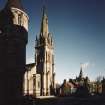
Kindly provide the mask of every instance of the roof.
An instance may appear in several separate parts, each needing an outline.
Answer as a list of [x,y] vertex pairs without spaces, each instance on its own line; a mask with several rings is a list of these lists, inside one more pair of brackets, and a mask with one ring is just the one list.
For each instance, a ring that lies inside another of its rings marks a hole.
[[64,87],[69,88],[73,88],[74,86],[75,85],[70,82],[67,82],[63,84],[62,83],[61,88]]
[[74,87],[74,84],[70,82],[69,82],[66,84],[70,87]]
[[21,10],[23,10],[23,8],[21,4],[21,0],[8,0],[6,6],[8,8],[12,7],[17,8]]
[[31,68],[35,66],[35,63],[29,63],[31,64],[26,64],[26,68]]

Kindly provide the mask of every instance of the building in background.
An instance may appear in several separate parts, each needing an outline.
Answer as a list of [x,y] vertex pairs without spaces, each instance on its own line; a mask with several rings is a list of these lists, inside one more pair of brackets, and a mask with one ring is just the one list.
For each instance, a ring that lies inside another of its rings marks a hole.
[[79,76],[74,79],[69,79],[69,81],[66,81],[66,78],[60,86],[59,84],[59,87],[57,89],[57,95],[60,96],[70,96],[75,95],[80,97],[81,96],[88,96],[93,95],[91,96],[96,95],[105,95],[105,80],[104,76],[102,79],[102,76],[97,77],[97,80],[95,81],[90,81],[88,77],[87,76],[85,77],[83,76],[83,72],[81,67],[80,71]]
[[75,94],[76,95],[80,95],[80,94],[84,95],[88,95],[90,87],[89,89],[89,86],[90,82],[88,77],[84,77],[83,74],[82,67],[80,70],[79,76],[74,79],[69,79],[69,81],[64,80],[63,84],[60,86],[59,91],[59,95],[62,96],[70,96]]

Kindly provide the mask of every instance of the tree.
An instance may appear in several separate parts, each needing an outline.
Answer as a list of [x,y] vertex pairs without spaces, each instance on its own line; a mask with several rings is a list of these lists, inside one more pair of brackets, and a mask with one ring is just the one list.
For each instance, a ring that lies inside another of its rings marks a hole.
[[102,93],[102,82],[103,76],[98,76],[96,79],[96,85],[97,89],[96,87],[96,93],[98,94]]

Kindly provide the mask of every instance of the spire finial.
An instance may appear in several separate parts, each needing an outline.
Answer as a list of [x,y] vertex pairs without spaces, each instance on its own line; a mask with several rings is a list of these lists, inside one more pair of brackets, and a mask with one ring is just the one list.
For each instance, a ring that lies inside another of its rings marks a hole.
[[46,6],[44,5],[43,4],[42,11],[43,19],[46,15],[47,16]]

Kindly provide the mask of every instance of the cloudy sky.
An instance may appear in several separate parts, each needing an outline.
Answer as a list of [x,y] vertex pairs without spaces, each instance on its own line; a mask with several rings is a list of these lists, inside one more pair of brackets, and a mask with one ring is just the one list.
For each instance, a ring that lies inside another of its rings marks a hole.
[[[27,63],[34,62],[34,58],[35,50],[34,48],[35,44],[35,40],[36,34],[38,35],[39,33],[42,13],[41,12],[42,5],[45,4],[47,9],[49,22],[49,30],[53,35],[55,46],[54,52],[55,54],[55,64],[56,80],[61,83],[63,79],[76,78],[74,77],[78,76],[80,70],[80,66],[82,65],[84,74],[84,76],[89,76],[91,80],[95,80],[97,76],[101,75],[105,76],[105,0],[21,0],[24,7],[28,14],[30,19],[29,26],[29,32],[27,50]],[[4,5],[6,2],[6,0],[0,0],[0,9],[4,7]]]

